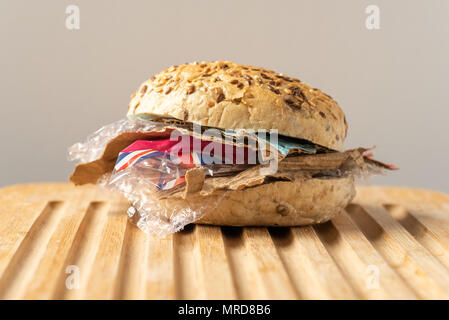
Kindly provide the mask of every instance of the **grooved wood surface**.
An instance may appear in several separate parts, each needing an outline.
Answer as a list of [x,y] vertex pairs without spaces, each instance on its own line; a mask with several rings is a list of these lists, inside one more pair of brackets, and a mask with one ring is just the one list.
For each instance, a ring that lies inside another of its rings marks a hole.
[[125,213],[128,205],[124,199],[112,196],[92,186],[76,187],[63,183],[19,185],[0,189],[0,299],[449,299],[449,196],[432,191],[387,187],[359,187],[356,199],[338,217],[327,223],[314,226],[289,228],[221,227],[197,225],[163,239],[149,236],[130,223]]

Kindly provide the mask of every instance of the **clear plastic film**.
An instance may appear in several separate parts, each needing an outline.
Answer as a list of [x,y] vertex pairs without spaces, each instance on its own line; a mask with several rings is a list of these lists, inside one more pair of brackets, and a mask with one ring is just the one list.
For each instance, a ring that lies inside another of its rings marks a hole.
[[[380,174],[394,167],[375,160],[364,154],[370,149],[361,148],[342,152],[336,152],[303,140],[274,135],[270,137],[245,130],[227,131],[214,129],[219,133],[209,135],[202,130],[196,131],[186,124],[172,121],[151,121],[144,119],[134,120],[121,120],[105,126],[90,135],[84,143],[78,143],[69,148],[68,160],[81,162],[76,167],[70,179],[76,184],[95,183],[107,189],[123,194],[130,203],[129,216],[144,232],[162,237],[181,230],[188,224],[199,221],[205,214],[213,212],[229,192],[279,179],[292,181],[298,178],[318,178],[323,179],[335,177],[353,176],[363,181],[373,174]],[[187,147],[188,153],[178,151],[179,146]],[[276,163],[272,171],[271,162]]]
[[128,132],[146,132],[161,129],[165,126],[164,124],[155,122],[147,121],[140,119],[130,120],[126,119],[122,119],[102,127],[92,134],[88,136],[84,143],[77,143],[71,146],[68,151],[68,161],[78,161],[82,163],[90,162],[100,158],[105,149],[105,148],[109,141],[116,137],[121,133]]
[[[205,213],[212,212],[219,204],[226,192],[222,191],[208,194],[208,201],[201,201],[202,195],[199,188],[188,190],[187,172],[191,169],[201,167],[205,177],[221,177],[231,175],[242,171],[252,166],[244,163],[234,164],[228,159],[231,164],[211,163],[204,163],[200,160],[190,158],[190,162],[165,153],[152,157],[150,150],[154,150],[154,146],[146,147],[138,146],[138,141],[120,152],[113,170],[105,173],[96,183],[103,188],[121,193],[131,203],[127,214],[144,232],[162,237],[180,230],[186,225],[199,220]],[[106,150],[124,135],[134,133],[163,132],[153,141],[140,141],[141,145],[150,144],[159,145],[165,143],[164,150],[170,150],[167,146],[167,135],[176,130],[181,132],[180,137],[188,135],[190,139],[194,139],[187,129],[174,127],[165,123],[136,119],[134,120],[121,120],[105,126],[90,135],[84,143],[77,143],[70,147],[68,153],[68,159],[86,165],[102,158],[110,158],[110,154],[105,156]],[[234,144],[232,154],[245,147]],[[211,137],[206,145],[220,144]],[[205,146],[200,144],[200,157]],[[191,185],[196,182],[193,177]]]
[[130,203],[130,207],[127,212],[131,220],[143,231],[148,234],[152,234],[160,237],[164,237],[169,234],[182,230],[186,225],[198,221],[205,214],[214,210],[219,204],[225,193],[221,193],[214,198],[214,201],[198,201],[198,197],[184,197],[181,191],[165,196],[157,189],[151,179],[153,176],[140,166],[136,167],[132,167],[117,174],[107,175],[100,181],[100,185],[106,189],[121,192]]

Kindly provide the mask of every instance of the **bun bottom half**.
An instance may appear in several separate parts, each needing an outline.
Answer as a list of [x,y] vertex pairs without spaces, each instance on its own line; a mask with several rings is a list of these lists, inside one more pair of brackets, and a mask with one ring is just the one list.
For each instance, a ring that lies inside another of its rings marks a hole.
[[[173,208],[188,205],[194,210],[202,209],[203,216],[194,223],[227,226],[299,226],[326,222],[340,213],[355,196],[355,187],[353,177],[344,177],[340,178],[324,178],[298,179],[291,181],[276,181],[236,191],[222,191],[209,195],[198,195],[187,200],[172,198],[162,200],[161,205],[166,208],[168,212]],[[203,206],[207,202],[207,209]]]

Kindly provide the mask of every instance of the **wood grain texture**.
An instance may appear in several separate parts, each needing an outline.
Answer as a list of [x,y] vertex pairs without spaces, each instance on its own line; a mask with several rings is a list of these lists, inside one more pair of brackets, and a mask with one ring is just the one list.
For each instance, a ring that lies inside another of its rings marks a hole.
[[328,223],[313,226],[292,228],[220,227],[199,225],[189,226],[183,231],[162,239],[147,235],[129,222],[125,212],[127,208],[126,200],[91,186],[76,187],[64,183],[19,185],[0,189],[0,299],[449,299],[449,196],[433,191],[386,187],[359,187],[357,196],[344,212]]

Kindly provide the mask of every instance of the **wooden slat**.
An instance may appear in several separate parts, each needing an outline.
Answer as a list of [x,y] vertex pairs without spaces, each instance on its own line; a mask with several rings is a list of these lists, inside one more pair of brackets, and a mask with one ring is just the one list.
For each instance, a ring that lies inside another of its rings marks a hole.
[[122,250],[122,245],[124,241],[127,222],[127,215],[123,214],[130,205],[119,201],[114,201],[108,211],[105,225],[100,236],[98,248],[92,267],[89,273],[89,277],[83,297],[87,299],[94,299],[100,297],[104,299],[110,299],[115,298],[114,291],[120,281],[119,274],[119,269]]
[[148,260],[146,272],[146,299],[176,299],[175,289],[174,266],[173,235],[170,235],[163,239],[155,237],[149,237]]
[[367,286],[367,266],[358,254],[353,249],[348,241],[347,237],[343,237],[332,224],[331,222],[314,227],[325,246],[333,259],[338,266],[345,278],[356,292],[360,298],[369,299],[380,299],[387,296],[385,289],[381,288],[374,290]]
[[[298,294],[299,298],[304,299],[332,299],[333,297],[331,291],[330,293],[325,282],[320,281],[320,276],[312,257],[308,253],[303,244],[301,244],[297,237],[295,237],[289,228],[274,228],[270,230],[273,240],[279,254]],[[347,284],[341,279],[345,285]]]
[[65,272],[66,266],[64,263],[72,244],[77,231],[89,207],[89,201],[80,201],[81,199],[86,200],[86,194],[80,194],[77,202],[70,206],[66,205],[61,213],[61,219],[47,246],[45,253],[39,264],[38,268],[33,276],[33,280],[28,285],[27,291],[24,299],[50,299],[57,286],[58,277],[53,276],[56,270],[60,273]]
[[0,250],[0,279],[5,271],[5,270],[24,239],[29,235],[28,233],[33,224],[40,215],[47,210],[49,205],[47,200],[43,200],[29,204],[25,204],[21,205],[17,202],[11,203],[7,206],[9,198],[5,196],[0,198]]
[[262,284],[266,294],[268,296],[272,299],[294,299],[298,297],[298,294],[294,288],[278,254],[277,255],[276,249],[266,228],[244,228],[243,232],[243,236],[245,248],[251,256],[257,269],[257,274]]
[[[186,230],[162,239],[146,234],[129,222],[125,212],[128,204],[125,199],[90,186],[76,188],[68,184],[40,184],[8,187],[0,190],[0,298],[13,299],[114,299],[349,299],[449,299],[449,196],[429,191],[397,188],[363,187],[345,213],[324,224],[310,227],[279,228],[188,226]],[[71,288],[67,281],[75,275],[66,271],[71,265],[79,269],[79,289]]]
[[0,298],[5,299],[15,299],[20,298],[24,295],[28,285],[32,280],[33,275],[38,267],[40,261],[45,254],[48,243],[52,234],[57,227],[65,204],[58,202],[49,202],[31,226],[29,231],[22,241],[12,257],[2,277],[3,281],[0,282]]
[[[414,291],[416,295],[421,298],[438,299],[442,299],[447,298],[447,294],[439,287],[438,282],[431,278],[419,262],[412,258],[410,253],[401,245],[400,241],[395,240],[390,232],[386,232],[378,222],[370,215],[362,207],[355,205],[350,205],[347,209],[351,217],[357,224],[367,238],[385,260]],[[422,251],[422,247],[416,250]],[[412,246],[416,247],[414,243]]]
[[[411,289],[385,261],[351,219],[345,210],[345,212],[331,221],[341,237],[352,249],[362,263],[362,270],[364,275],[365,285],[362,289],[364,297],[368,298],[413,299],[417,298]],[[373,277],[378,275],[378,282]]]
[[208,226],[198,225],[195,230],[201,258],[204,283],[207,299],[237,299],[237,293],[233,281],[229,262],[228,261],[224,245],[221,229],[213,226]]
[[423,214],[417,210],[411,209],[406,209],[409,214],[413,217],[427,229],[437,241],[441,243],[442,246],[449,248],[449,229],[447,226],[449,223],[446,219],[442,219],[438,217],[426,214]]
[[[438,234],[430,229],[431,228],[439,231],[441,225],[441,221],[436,221],[433,223],[428,223],[429,220],[425,218],[421,219],[419,213],[412,214],[403,207],[401,206],[387,206],[390,213],[420,244],[425,248],[449,271],[449,246],[441,240],[442,236],[440,231]],[[437,229],[434,228],[438,225]]]
[[185,231],[177,233],[173,235],[174,245],[174,267],[175,283],[176,299],[206,299],[206,289],[204,285],[204,274],[199,247],[195,235],[195,230],[196,226],[188,226]]
[[120,299],[144,299],[146,291],[146,276],[149,250],[150,238],[138,229],[136,225],[128,223],[126,229],[123,243],[119,269],[117,279],[116,291],[113,298]]
[[[309,259],[315,272],[315,276],[327,292],[327,295],[334,299],[355,299],[358,297],[355,291],[344,277],[339,268],[327,250],[313,227],[299,227],[295,228],[291,228],[294,236],[299,246],[306,252]],[[305,282],[306,287],[309,282]],[[323,296],[322,299],[327,297]]]
[[445,292],[449,299],[449,274],[446,270],[430,252],[420,245],[412,235],[408,232],[381,206],[365,206],[364,208],[389,235],[406,250],[410,257],[412,259],[423,268],[424,272],[434,279]]
[[243,229],[236,227],[223,227],[222,230],[226,250],[230,267],[232,271],[234,286],[236,290],[237,298],[242,299],[267,299],[270,297],[264,289],[262,280],[258,275],[258,268],[252,254],[246,250],[243,238]]
[[[57,287],[55,291],[54,298],[59,299],[79,299],[83,298],[93,266],[94,260],[99,247],[99,242],[106,220],[109,204],[95,201],[91,202],[73,240],[71,248],[63,265],[65,266],[64,270],[60,270],[58,279]],[[68,275],[66,272],[68,266],[72,266],[78,270],[77,275],[79,278],[79,289],[73,289],[68,287],[66,282]]]

